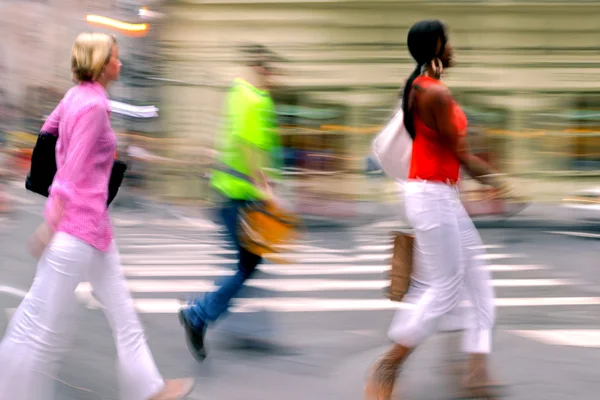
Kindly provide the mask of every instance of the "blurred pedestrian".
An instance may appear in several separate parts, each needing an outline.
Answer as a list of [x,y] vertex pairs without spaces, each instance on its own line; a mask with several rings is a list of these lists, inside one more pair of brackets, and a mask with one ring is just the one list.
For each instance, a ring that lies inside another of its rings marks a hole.
[[440,328],[441,319],[454,313],[465,295],[473,305],[472,312],[464,313],[473,319],[467,326],[463,347],[469,358],[463,384],[464,398],[494,398],[496,386],[489,371],[488,357],[492,348],[492,331],[495,319],[494,292],[489,273],[484,267],[481,238],[461,203],[456,186],[461,165],[471,176],[483,183],[494,186],[504,192],[510,191],[507,185],[492,178],[494,172],[487,163],[472,155],[466,139],[467,119],[449,90],[441,81],[443,71],[453,65],[453,50],[449,42],[446,27],[441,21],[419,21],[408,31],[408,49],[418,65],[407,81],[402,96],[404,124],[413,139],[412,156],[408,180],[404,185],[405,205],[408,219],[415,231],[415,250],[414,280],[404,300],[415,307],[409,311],[398,311],[389,330],[389,337],[396,343],[375,365],[367,384],[366,393],[368,399],[390,400],[393,392],[397,372],[414,349]]
[[224,129],[220,138],[220,156],[211,176],[211,185],[222,198],[219,213],[220,218],[227,231],[228,237],[238,251],[238,262],[235,274],[216,282],[216,290],[192,301],[189,306],[180,310],[179,316],[185,330],[188,346],[194,357],[199,361],[203,361],[206,356],[204,337],[207,327],[228,311],[231,301],[243,287],[245,281],[251,277],[262,260],[262,257],[241,246],[238,236],[240,217],[246,208],[254,202],[269,199],[271,195],[270,183],[264,173],[266,168],[278,168],[281,145],[277,126],[275,105],[269,91],[274,85],[270,51],[262,45],[253,45],[244,48],[246,69],[243,76],[235,79],[226,98]]
[[109,104],[106,90],[109,84],[118,79],[121,65],[118,46],[114,37],[98,33],[83,33],[78,36],[72,48],[72,70],[76,85],[70,89],[42,127],[42,131],[58,136],[56,151],[57,170],[45,209],[45,221],[36,231],[30,242],[32,254],[40,257],[33,285],[13,316],[0,347],[0,400],[44,400],[53,398],[53,381],[59,371],[59,363],[68,349],[74,330],[74,313],[77,307],[75,288],[83,281],[90,282],[98,299],[103,305],[113,332],[118,352],[119,370],[123,398],[129,400],[172,400],[184,398],[192,389],[193,382],[190,378],[164,381],[157,368],[147,343],[123,275],[107,207],[108,185],[117,143],[109,118]]

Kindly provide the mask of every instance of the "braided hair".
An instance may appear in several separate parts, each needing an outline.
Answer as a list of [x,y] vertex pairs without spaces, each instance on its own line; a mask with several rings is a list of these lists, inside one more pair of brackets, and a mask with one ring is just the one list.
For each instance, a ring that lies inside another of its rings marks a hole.
[[[417,64],[415,69],[409,77],[402,92],[402,106],[404,114],[404,124],[411,137],[415,138],[415,131],[412,116],[409,107],[409,98],[414,81],[421,73],[423,67],[434,59],[442,56],[445,50],[447,40],[445,24],[438,20],[424,20],[414,24],[409,31],[407,38],[407,46],[410,53]],[[441,40],[441,45],[438,52],[437,46]]]

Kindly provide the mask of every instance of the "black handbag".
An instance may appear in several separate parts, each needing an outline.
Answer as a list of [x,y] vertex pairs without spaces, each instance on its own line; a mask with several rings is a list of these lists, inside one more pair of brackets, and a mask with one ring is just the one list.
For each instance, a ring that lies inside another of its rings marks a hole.
[[[45,197],[49,197],[49,189],[52,183],[57,170],[56,161],[56,145],[58,137],[45,132],[41,132],[32,153],[30,171],[27,176],[25,186],[27,190],[41,195]],[[108,196],[107,207],[114,200],[123,181],[127,166],[124,162],[115,159],[113,166],[108,187]]]

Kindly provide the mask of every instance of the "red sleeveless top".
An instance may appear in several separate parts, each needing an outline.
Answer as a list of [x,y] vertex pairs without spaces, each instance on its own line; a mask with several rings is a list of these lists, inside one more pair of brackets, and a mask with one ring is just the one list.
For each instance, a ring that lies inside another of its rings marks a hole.
[[[437,131],[430,128],[424,123],[415,112],[413,118],[416,136],[413,143],[412,156],[408,179],[415,179],[433,181],[454,184],[458,181],[459,176],[460,162],[448,143],[446,143]],[[468,122],[465,114],[455,101],[453,108],[454,108],[454,117],[450,123],[455,124],[460,135],[466,135],[466,130]],[[432,85],[441,85],[442,83],[434,79],[427,76],[419,76],[414,82],[413,86],[417,85],[424,89]]]

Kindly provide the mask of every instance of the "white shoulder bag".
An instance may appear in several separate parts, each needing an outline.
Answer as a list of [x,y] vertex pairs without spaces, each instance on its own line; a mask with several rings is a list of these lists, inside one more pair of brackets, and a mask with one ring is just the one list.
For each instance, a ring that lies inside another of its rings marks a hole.
[[375,138],[372,144],[373,154],[375,158],[386,174],[391,178],[397,181],[405,181],[408,177],[412,155],[412,148],[413,142],[411,137],[404,125],[403,119],[404,115],[401,106],[392,119],[385,127]]

